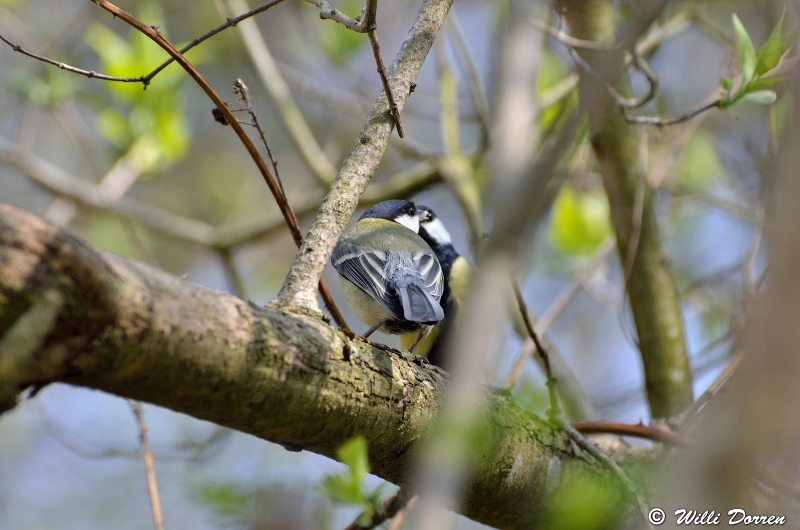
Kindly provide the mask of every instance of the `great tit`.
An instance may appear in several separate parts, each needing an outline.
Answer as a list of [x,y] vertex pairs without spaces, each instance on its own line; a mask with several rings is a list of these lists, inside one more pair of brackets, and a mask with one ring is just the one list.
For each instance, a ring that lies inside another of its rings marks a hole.
[[368,209],[353,226],[343,233],[332,253],[331,263],[338,272],[346,298],[355,315],[370,328],[363,336],[367,337],[377,330],[403,336],[403,348],[412,354],[419,341],[445,316],[440,302],[444,289],[444,279],[441,266],[430,246],[417,234],[420,223],[415,203],[403,200],[391,200],[382,202]]
[[[418,345],[416,351],[420,355],[427,356],[430,363],[441,367],[444,352],[445,334],[455,321],[459,308],[466,299],[473,266],[454,249],[452,242],[452,238],[442,222],[429,207],[420,205],[416,207],[419,220],[419,235],[433,250],[441,266],[444,277],[444,286],[441,300],[444,308],[445,319],[436,325],[431,331]],[[401,343],[410,340],[401,336]]]

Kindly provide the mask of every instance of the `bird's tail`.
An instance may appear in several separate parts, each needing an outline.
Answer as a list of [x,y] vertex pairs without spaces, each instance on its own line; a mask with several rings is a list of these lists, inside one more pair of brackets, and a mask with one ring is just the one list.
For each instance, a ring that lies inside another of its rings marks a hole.
[[408,284],[398,287],[401,302],[406,320],[428,324],[434,324],[444,318],[444,313],[442,308],[438,301],[436,301],[423,285],[419,285],[410,281]]

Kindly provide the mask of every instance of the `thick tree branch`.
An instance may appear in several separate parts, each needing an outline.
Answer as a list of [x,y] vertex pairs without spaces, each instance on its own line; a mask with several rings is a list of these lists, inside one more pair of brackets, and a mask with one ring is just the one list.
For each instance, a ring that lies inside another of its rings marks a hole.
[[[386,96],[383,92],[379,97],[357,139],[342,164],[337,175],[326,196],[280,292],[273,303],[275,307],[288,306],[316,307],[315,286],[331,254],[333,247],[346,226],[356,207],[360,197],[368,185],[381,159],[392,132],[394,125]],[[425,0],[388,74],[392,92],[395,96],[397,107],[401,110],[410,92],[411,83],[415,81],[452,4],[452,0]]]
[[[57,305],[38,347],[23,349],[24,361],[16,358],[6,379],[15,381],[12,390],[59,381],[102,390],[124,397],[150,402],[270,440],[293,450],[305,449],[333,458],[339,444],[359,432],[369,441],[371,467],[377,475],[404,486],[412,484],[407,474],[418,444],[428,431],[444,388],[444,379],[435,372],[404,360],[399,354],[337,331],[313,314],[285,315],[212,290],[190,284],[141,263],[89,247],[86,243],[23,209],[0,204],[0,336],[1,341],[45,297],[56,291],[64,303]],[[497,528],[543,528],[548,499],[570,476],[586,471],[606,475],[561,433],[499,396],[490,396],[482,429],[492,446],[477,456],[461,513]],[[6,392],[0,403],[14,397]],[[0,350],[0,363],[8,351]]]

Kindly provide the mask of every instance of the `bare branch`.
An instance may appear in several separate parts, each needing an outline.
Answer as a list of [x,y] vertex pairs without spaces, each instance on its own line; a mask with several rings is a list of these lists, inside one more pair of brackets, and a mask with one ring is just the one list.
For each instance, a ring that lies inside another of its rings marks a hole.
[[[167,66],[176,60],[173,56],[147,75],[127,78],[111,76],[71,66],[27,51],[0,35],[0,39],[6,43],[15,51],[35,59],[55,66],[59,68],[91,78],[119,82],[142,82],[145,88],[150,84],[151,80]],[[274,0],[234,18],[228,18],[226,22],[200,37],[195,39],[178,51],[182,54],[225,29],[235,26],[241,21],[260,13],[282,2],[284,0]]]
[[91,78],[95,78],[103,80],[123,82],[145,82],[146,87],[145,76],[131,78],[125,78],[112,76],[78,68],[66,64],[34,53],[26,50],[1,35],[0,39],[11,47],[15,51],[32,58],[55,66],[61,69]]
[[[578,54],[577,50],[608,52],[615,52],[620,50],[619,45],[607,45],[592,41],[577,39],[538,20],[531,20],[533,26],[546,33],[566,46],[575,63],[585,72],[595,77],[602,85],[618,106],[626,121],[633,124],[653,125],[663,127],[680,124],[714,108],[719,108],[721,104],[721,99],[717,99],[698,108],[675,117],[669,118],[653,116],[635,116],[630,114],[629,110],[640,108],[647,104],[657,95],[659,82],[656,74],[642,55],[642,46],[632,46],[630,52],[630,61],[647,79],[649,87],[645,95],[640,98],[626,98],[619,93],[614,86],[600,78],[591,65]],[[679,27],[685,24],[685,20],[681,18]],[[648,46],[653,45],[648,40]]]
[[163,517],[156,477],[154,459],[150,447],[147,435],[147,427],[144,420],[142,404],[129,399],[127,400],[135,417],[139,431],[140,442],[142,449],[142,458],[145,465],[148,487],[148,492],[151,504],[151,508],[153,515],[155,530],[164,530]]
[[366,33],[370,27],[366,23],[366,17],[362,18],[364,11],[356,18],[350,18],[342,12],[334,8],[332,8],[327,0],[305,0],[316,6],[320,9],[319,17],[324,20],[332,20],[343,25],[349,29],[361,33]]
[[482,129],[483,141],[483,149],[487,148],[490,142],[491,122],[489,107],[485,89],[476,64],[474,59],[467,45],[465,37],[457,16],[455,9],[451,9],[448,21],[459,58],[467,74],[472,99],[480,121]]
[[527,332],[534,343],[537,351],[542,360],[547,380],[550,402],[550,407],[547,413],[551,421],[553,421],[560,417],[561,413],[556,392],[556,381],[553,376],[547,351],[542,344],[531,320],[527,309],[527,305],[520,289],[517,279],[513,281],[514,292],[520,313],[522,316]]
[[391,112],[394,119],[398,134],[400,138],[404,138],[405,132],[400,116],[400,111],[390,85],[381,52],[375,28],[367,31],[377,66]]
[[[322,186],[328,187],[336,174],[336,168],[326,156],[292,95],[260,30],[254,20],[243,21],[239,28],[246,48],[262,83],[266,87],[278,108],[295,145],[307,167]],[[247,3],[243,0],[227,0],[227,8],[217,1],[218,8],[223,16],[227,12],[234,12],[247,8]]]
[[[202,75],[161,33],[157,27],[148,26],[131,15],[106,0],[91,0],[91,1],[141,32],[156,43],[178,62],[204,91],[214,103],[219,112],[234,130],[258,168],[271,191],[282,213],[296,244],[300,247],[303,241],[296,218],[279,185],[251,140],[224,101]],[[339,326],[345,329],[349,329],[344,319],[336,306],[324,280],[319,276],[317,287],[327,307]],[[317,307],[315,299],[309,307]]]

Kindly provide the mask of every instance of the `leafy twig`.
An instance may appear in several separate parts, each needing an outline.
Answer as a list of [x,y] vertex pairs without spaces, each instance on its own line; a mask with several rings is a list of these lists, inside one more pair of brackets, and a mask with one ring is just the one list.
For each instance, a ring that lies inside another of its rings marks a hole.
[[382,502],[377,506],[375,511],[370,520],[367,524],[360,524],[361,516],[355,519],[345,530],[372,530],[386,521],[393,518],[402,510],[416,502],[418,496],[414,495],[408,490],[401,488],[394,497]]

